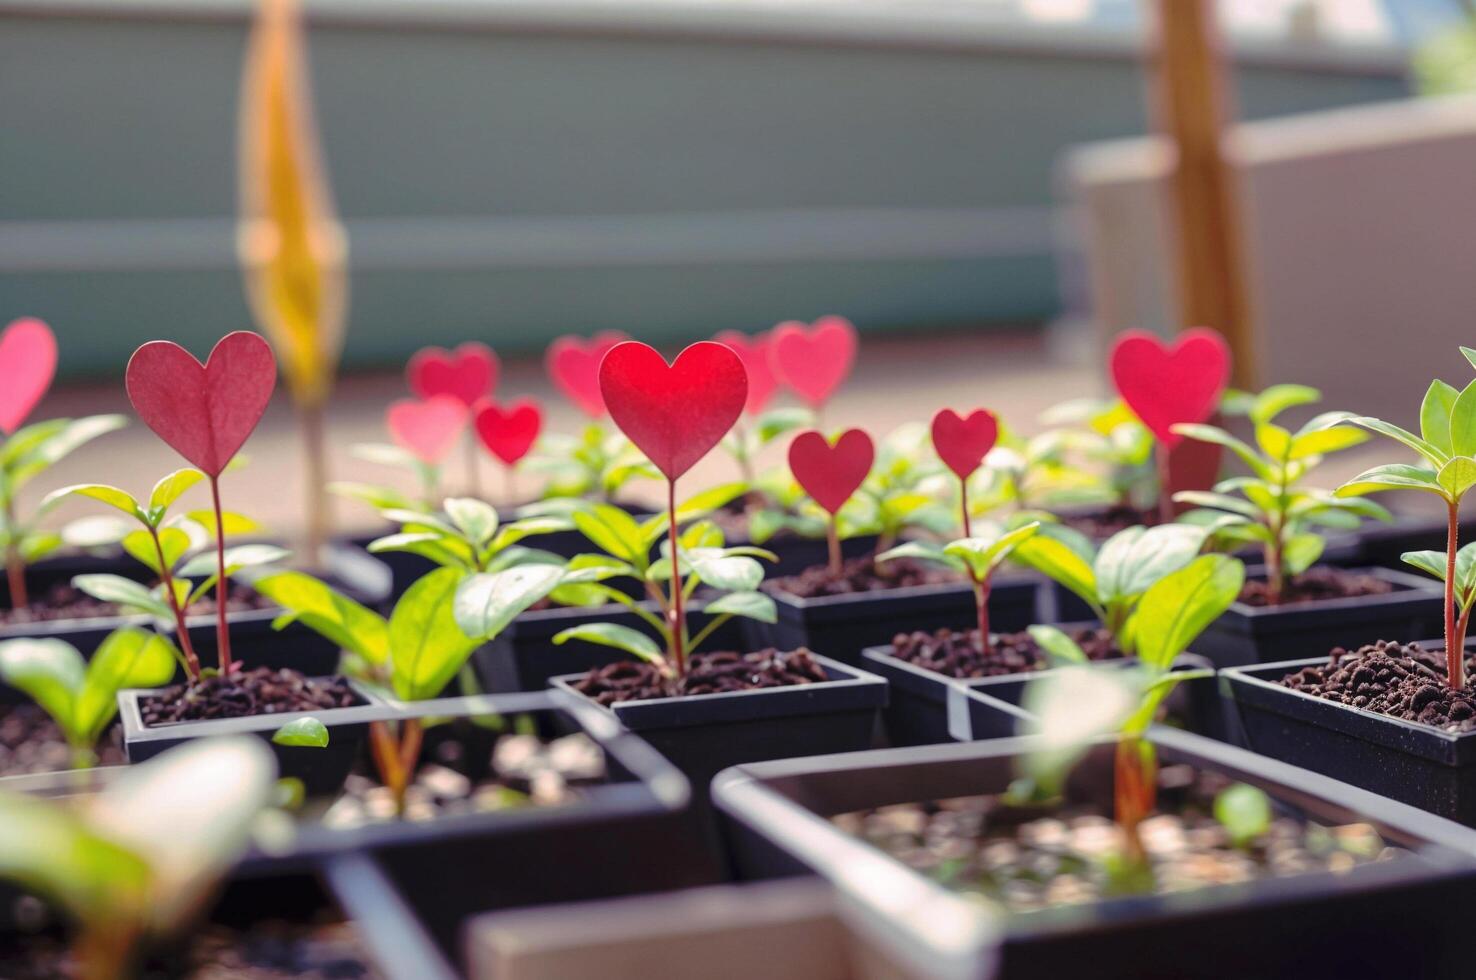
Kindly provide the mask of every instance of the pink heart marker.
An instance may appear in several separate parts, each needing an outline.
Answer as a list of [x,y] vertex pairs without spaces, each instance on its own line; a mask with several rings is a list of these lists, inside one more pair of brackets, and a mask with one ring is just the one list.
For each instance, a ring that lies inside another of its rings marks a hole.
[[474,420],[475,431],[485,448],[506,465],[512,466],[528,453],[536,440],[542,427],[542,411],[533,399],[524,398],[510,404],[505,408],[489,401],[481,402],[475,411]]
[[0,377],[5,381],[0,387],[0,429],[8,436],[21,426],[48,390],[54,377],[58,357],[56,341],[51,330],[43,321],[33,318],[22,318],[11,322],[0,336]]
[[1143,331],[1127,331],[1117,338],[1110,355],[1110,370],[1115,387],[1126,404],[1162,445],[1172,450],[1184,438],[1170,429],[1174,424],[1204,422],[1216,411],[1230,376],[1230,350],[1219,333],[1205,328],[1194,328],[1179,335],[1172,347],[1166,347],[1159,338]]
[[639,342],[625,342],[611,349],[602,362],[599,373],[600,389],[613,421],[670,481],[675,481],[720,442],[741,415],[747,398],[747,378],[742,362],[733,350],[719,343],[704,341],[687,346],[670,366],[656,350]]
[[744,410],[751,415],[757,415],[763,412],[777,389],[778,382],[770,362],[772,342],[772,336],[768,331],[750,336],[732,330],[720,332],[713,340],[732,348],[743,363],[748,379],[748,396]]
[[604,331],[587,341],[574,335],[557,338],[547,349],[545,360],[546,369],[554,383],[572,403],[591,418],[602,418],[606,413],[606,406],[601,391],[599,376],[600,366],[605,355],[617,345],[631,339],[621,331]]
[[216,344],[204,366],[180,345],[167,341],[151,341],[137,349],[128,363],[125,379],[127,394],[142,422],[189,462],[210,476],[217,478],[257,426],[269,402],[276,383],[277,365],[269,343],[253,332],[239,331],[227,335]]
[[411,452],[422,462],[433,465],[442,462],[458,441],[468,416],[468,409],[454,395],[438,395],[425,400],[401,399],[391,404],[386,413],[386,424],[396,444]]
[[452,395],[469,407],[481,399],[491,397],[495,390],[500,371],[500,360],[490,347],[480,342],[467,342],[450,351],[437,347],[427,347],[417,352],[407,364],[407,379],[412,392],[423,400],[439,395]]
[[778,380],[790,387],[812,408],[820,409],[851,373],[857,349],[857,336],[855,328],[846,318],[828,315],[816,321],[812,327],[796,321],[783,322],[773,330],[771,345],[771,363]]
[[964,419],[951,409],[943,409],[936,413],[931,424],[932,441],[936,451],[946,466],[961,479],[967,479],[982,463],[985,456],[995,446],[998,436],[997,416],[986,410],[976,410]]
[[834,445],[829,444],[820,432],[812,430],[801,433],[790,444],[788,458],[791,471],[797,482],[820,506],[833,515],[839,511],[866,479],[874,462],[874,445],[868,434],[861,429],[849,429],[841,435]]

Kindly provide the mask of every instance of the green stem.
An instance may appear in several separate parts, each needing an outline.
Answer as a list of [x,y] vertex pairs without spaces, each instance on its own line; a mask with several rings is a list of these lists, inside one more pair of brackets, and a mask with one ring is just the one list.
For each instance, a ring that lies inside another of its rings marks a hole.
[[156,557],[159,565],[163,587],[175,619],[176,629],[180,647],[185,656],[188,679],[192,682],[199,680],[201,671],[199,660],[193,648],[184,610],[180,605],[175,591],[173,575],[165,556],[157,528],[152,525],[147,526],[154,545]]
[[688,649],[694,653],[712,633],[731,618],[733,614],[725,613],[715,617],[693,637],[689,640]]
[[[1447,661],[1447,682],[1452,689],[1459,690],[1465,686],[1463,656],[1464,630],[1458,627],[1455,603],[1455,584],[1459,529],[1458,500],[1449,500],[1448,505],[1447,546],[1447,563],[1444,587],[1446,655]],[[1463,615],[1461,619],[1462,626],[1466,619]]]

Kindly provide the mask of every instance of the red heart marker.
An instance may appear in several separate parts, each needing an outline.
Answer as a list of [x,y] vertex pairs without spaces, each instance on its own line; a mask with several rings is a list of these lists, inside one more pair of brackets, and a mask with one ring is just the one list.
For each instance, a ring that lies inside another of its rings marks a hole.
[[0,376],[5,382],[0,388],[0,429],[8,436],[21,426],[48,390],[54,377],[57,361],[57,345],[52,331],[43,321],[33,318],[22,318],[11,322],[0,336]]
[[245,330],[227,334],[215,345],[204,366],[180,345],[167,341],[150,341],[136,350],[127,366],[125,378],[127,394],[141,420],[186,460],[210,476],[218,476],[243,445],[262,417],[275,387],[278,367],[270,346],[261,336]]
[[797,482],[820,506],[834,516],[863,483],[870,471],[874,461],[874,445],[868,434],[861,429],[849,429],[842,434],[832,447],[819,431],[811,430],[801,433],[790,444],[788,458],[791,471]]
[[486,449],[509,467],[526,455],[536,440],[543,423],[541,409],[533,399],[524,398],[510,404],[505,409],[491,401],[483,401],[476,409],[474,419],[475,431]]
[[1170,430],[1177,423],[1203,423],[1216,411],[1230,375],[1230,350],[1218,332],[1204,328],[1194,328],[1181,334],[1171,349],[1155,336],[1142,331],[1128,331],[1117,338],[1110,355],[1110,367],[1114,385],[1126,404],[1162,445],[1172,449],[1184,438]]
[[386,413],[386,424],[396,444],[408,450],[424,463],[439,464],[457,443],[468,416],[468,409],[455,396],[439,395],[426,400],[402,399],[391,404]]
[[467,342],[450,351],[437,347],[427,347],[417,352],[407,364],[407,379],[412,392],[423,400],[439,395],[452,395],[469,407],[481,399],[491,397],[495,390],[500,370],[500,360],[490,347],[480,342]]
[[547,349],[545,360],[547,371],[556,385],[575,406],[593,418],[602,418],[606,413],[606,406],[601,391],[599,376],[600,366],[606,354],[617,345],[630,340],[629,336],[619,331],[604,331],[587,341],[577,336],[558,337]]
[[769,332],[759,333],[751,337],[732,330],[719,333],[714,340],[733,349],[742,361],[748,377],[748,397],[744,410],[753,416],[763,412],[778,387],[778,380],[774,375],[770,360],[771,356],[772,336]]
[[810,328],[797,321],[783,322],[774,329],[771,344],[771,361],[774,372],[778,379],[793,389],[813,408],[821,407],[848,376],[852,368],[857,348],[856,328],[842,316],[827,316],[820,319]]
[[621,343],[606,354],[599,371],[600,389],[613,421],[669,480],[675,481],[720,442],[741,415],[747,396],[747,380],[742,362],[734,351],[721,344],[704,341],[687,346],[670,366],[655,349],[638,342]]
[[997,416],[986,410],[975,410],[965,420],[951,409],[944,409],[936,413],[931,424],[932,441],[935,449],[946,466],[962,479],[967,479],[981,464],[987,453],[995,446],[998,436]]

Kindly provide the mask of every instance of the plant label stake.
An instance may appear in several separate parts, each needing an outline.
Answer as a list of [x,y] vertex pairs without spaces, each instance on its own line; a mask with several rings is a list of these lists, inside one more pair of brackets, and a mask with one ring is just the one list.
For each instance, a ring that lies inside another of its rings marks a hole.
[[11,322],[0,336],[0,377],[4,383],[0,387],[0,428],[7,436],[14,433],[24,422],[47,392],[54,377],[58,358],[57,344],[49,326],[37,318],[22,318]]
[[503,463],[507,483],[507,496],[510,501],[516,501],[514,481],[516,464],[531,450],[542,428],[543,418],[539,404],[531,398],[522,398],[510,404],[505,408],[490,400],[484,400],[476,407],[473,422],[475,433],[487,451]]
[[[728,330],[715,335],[714,341],[731,347],[743,362],[749,381],[749,392],[744,412],[751,417],[757,417],[763,413],[779,386],[771,365],[772,349],[772,332],[764,332],[749,336],[737,331]],[[735,425],[734,454],[739,464],[743,479],[751,488],[756,481],[753,463],[749,453],[744,423],[741,419]]]
[[778,380],[794,390],[818,417],[824,406],[852,371],[857,348],[857,333],[850,321],[840,316],[825,316],[808,327],[799,321],[786,321],[773,329],[771,345],[771,366]]
[[587,340],[573,335],[563,336],[554,340],[546,350],[545,365],[550,378],[569,401],[592,419],[599,420],[607,414],[606,405],[601,390],[600,369],[603,359],[610,350],[619,344],[632,339],[621,331],[604,331]]
[[386,413],[386,426],[396,444],[413,454],[423,467],[422,474],[428,499],[432,502],[439,495],[438,482],[440,467],[460,437],[468,417],[468,409],[456,396],[438,395],[425,400],[401,399],[391,404]]
[[177,343],[153,340],[137,349],[128,363],[125,377],[127,394],[141,420],[165,442],[209,478],[216,525],[217,570],[217,635],[221,673],[233,670],[227,624],[227,578],[225,570],[225,538],[218,478],[259,422],[271,398],[277,379],[277,364],[270,345],[258,334],[239,330],[220,339],[203,365]]
[[[936,413],[931,424],[931,437],[936,452],[947,467],[960,479],[961,525],[964,539],[972,537],[967,481],[997,442],[999,431],[997,417],[987,410],[977,409],[964,419],[951,409],[945,408]],[[974,575],[970,568],[970,576],[974,585],[981,640],[987,650],[989,639],[987,618],[988,584]]]
[[612,421],[667,479],[668,537],[672,569],[671,588],[672,661],[680,675],[686,672],[683,607],[675,497],[676,481],[722,440],[743,412],[748,395],[748,382],[743,363],[733,349],[707,340],[689,346],[670,364],[651,346],[632,341],[613,346],[600,364],[598,376],[602,404],[607,407]]
[[1230,377],[1230,351],[1221,335],[1207,328],[1195,328],[1181,333],[1171,348],[1154,335],[1136,329],[1119,335],[1110,354],[1110,370],[1116,391],[1136,417],[1149,429],[1157,443],[1156,455],[1160,477],[1160,520],[1165,523],[1173,521],[1171,453],[1184,437],[1172,430],[1176,424],[1198,424],[1206,421],[1215,413]]
[[830,569],[838,576],[843,571],[837,514],[862,484],[871,470],[875,455],[873,441],[864,430],[848,429],[831,445],[820,431],[809,430],[798,435],[789,445],[788,460],[794,478],[812,499],[830,514],[827,530]]
[[[500,372],[500,361],[491,347],[479,342],[467,342],[450,351],[437,347],[426,347],[417,352],[408,362],[406,371],[409,387],[418,398],[427,399],[440,395],[447,395],[457,398],[470,410],[481,400],[491,398],[495,392]],[[467,474],[470,496],[480,497],[476,440],[474,436],[467,440]]]

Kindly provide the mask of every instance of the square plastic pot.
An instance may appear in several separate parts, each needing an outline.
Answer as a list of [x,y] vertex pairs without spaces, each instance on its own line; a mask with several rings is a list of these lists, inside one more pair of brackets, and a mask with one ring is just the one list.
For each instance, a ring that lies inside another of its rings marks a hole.
[[[1325,823],[1365,821],[1411,854],[1399,860],[1369,864],[1342,875],[1321,873],[1178,893],[1117,898],[1019,916],[998,912],[939,885],[830,824],[828,817],[858,809],[1004,791],[1015,774],[1015,757],[1030,743],[1023,739],[930,746],[748,765],[721,774],[714,784],[714,802],[725,816],[739,872],[745,879],[816,873],[835,886],[850,927],[901,965],[906,976],[1014,980],[1089,976],[1096,980],[1229,978],[1390,977],[1452,978],[1470,976],[1468,904],[1476,895],[1476,837],[1466,828],[1330,779],[1187,733],[1157,728],[1149,734],[1165,762],[1186,762],[1262,788],[1279,807]],[[1113,746],[1103,743],[1088,764],[1107,764]]]

